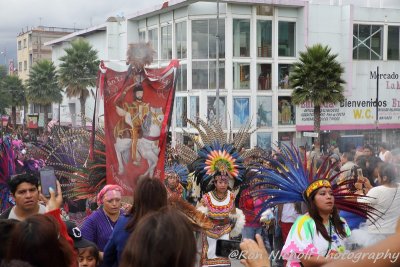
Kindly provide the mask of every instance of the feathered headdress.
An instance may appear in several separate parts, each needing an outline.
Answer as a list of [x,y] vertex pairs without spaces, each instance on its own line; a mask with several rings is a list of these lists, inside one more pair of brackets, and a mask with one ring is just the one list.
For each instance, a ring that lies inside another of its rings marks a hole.
[[196,145],[199,148],[197,152],[190,148],[182,144],[177,145],[178,156],[180,160],[187,164],[191,164],[194,170],[196,184],[200,184],[202,193],[206,191],[207,187],[217,173],[228,176],[231,188],[237,186],[242,182],[244,174],[246,168],[245,164],[245,160],[254,154],[256,150],[244,150],[245,143],[254,131],[250,131],[251,125],[250,123],[241,128],[234,138],[232,132],[227,135],[223,130],[219,122],[214,120],[210,124],[199,118],[195,122],[187,118],[187,122],[198,131],[199,137],[194,134],[185,132]]
[[289,146],[283,144],[275,159],[269,159],[272,168],[260,166],[259,173],[255,178],[261,178],[263,181],[255,185],[264,189],[254,190],[253,193],[257,197],[265,199],[265,197],[270,196],[263,204],[260,214],[264,211],[278,204],[298,202],[301,201],[307,202],[307,200],[314,191],[322,187],[331,187],[335,200],[335,205],[338,209],[350,212],[366,218],[370,218],[377,211],[367,204],[356,202],[360,196],[342,186],[356,183],[355,179],[349,179],[339,185],[336,178],[342,173],[333,174],[332,170],[335,165],[330,164],[328,157],[316,171],[313,167],[307,168],[307,158],[305,155],[302,163],[299,151],[293,145]]
[[168,174],[175,174],[179,177],[179,181],[183,184],[187,184],[187,183],[189,172],[186,166],[181,164],[174,163],[170,165],[165,165],[165,173],[166,177]]

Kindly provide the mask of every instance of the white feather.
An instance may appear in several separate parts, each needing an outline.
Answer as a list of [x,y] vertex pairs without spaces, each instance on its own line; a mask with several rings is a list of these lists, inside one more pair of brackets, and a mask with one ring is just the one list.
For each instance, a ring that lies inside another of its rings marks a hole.
[[241,209],[236,208],[236,214],[230,214],[229,217],[233,219],[236,218],[236,222],[234,227],[230,233],[231,238],[232,237],[235,237],[241,234],[243,228],[245,224],[245,217]]

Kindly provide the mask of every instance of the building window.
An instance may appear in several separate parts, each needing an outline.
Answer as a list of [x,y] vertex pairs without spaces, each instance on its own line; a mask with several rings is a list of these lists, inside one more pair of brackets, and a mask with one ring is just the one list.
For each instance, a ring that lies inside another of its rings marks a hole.
[[257,56],[260,57],[272,57],[272,21],[268,21],[258,20],[257,23]]
[[257,15],[262,16],[273,16],[273,6],[263,5],[261,6],[257,6]]
[[187,35],[186,33],[187,29],[187,25],[186,21],[178,23],[175,25],[176,29],[176,41],[177,57],[178,59],[182,59],[187,58]]
[[[216,21],[214,18],[209,20],[196,20],[192,22],[192,55],[193,59],[192,72],[192,89],[216,89]],[[220,19],[219,24],[219,39],[220,37],[219,56],[220,60],[219,65],[219,88],[225,88],[225,65],[224,61],[225,53],[225,21]]]
[[353,29],[353,59],[360,60],[378,60],[382,59],[383,35],[383,26],[377,25],[368,25],[354,24]]
[[272,127],[272,97],[270,96],[258,96],[257,99],[257,127]]
[[278,88],[281,89],[291,89],[291,84],[290,86],[289,78],[291,70],[292,65],[288,64],[279,64],[278,67],[278,79],[279,83]]
[[257,68],[258,86],[258,90],[271,90],[271,78],[272,68],[271,64],[257,64]]
[[21,72],[22,70],[22,62],[19,62],[18,67],[18,71]]
[[[192,80],[193,84],[192,89],[216,89],[216,61],[193,61],[192,70]],[[225,65],[223,61],[219,61],[219,88],[225,88]]]
[[[219,106],[217,103],[216,97],[212,96],[209,96],[207,100],[207,115],[208,121],[213,121],[218,119],[221,123],[223,128],[225,129],[227,124],[227,119],[226,121],[227,115],[226,100],[226,96],[220,96],[219,101]],[[217,116],[217,107],[219,111],[219,118],[215,117]]]
[[249,57],[250,55],[250,20],[246,19],[234,19],[233,22],[233,56],[236,57]]
[[[196,20],[192,22],[192,55],[193,59],[216,59],[216,19],[211,19],[209,20]],[[225,58],[225,22],[222,18],[219,21],[219,37],[220,41],[219,52],[219,58]]]
[[166,59],[168,60],[172,58],[172,27],[173,26],[169,25],[161,28],[161,59]]
[[27,69],[27,61],[25,59],[24,64],[24,71],[28,70]]
[[181,64],[179,70],[177,79],[176,90],[179,91],[187,91],[187,65],[185,64]]
[[146,31],[143,30],[139,31],[139,42],[145,42],[145,32]]
[[149,33],[149,41],[151,44],[155,53],[154,54],[154,59],[158,59],[158,29],[156,28],[154,29],[149,30],[148,35]]
[[233,82],[234,80],[233,88],[236,89],[250,89],[250,64],[248,63],[235,63],[237,62],[233,63]]
[[22,49],[21,45],[21,41],[18,41],[18,50],[21,50]]
[[295,22],[293,22],[279,21],[278,38],[278,55],[284,57],[294,57],[295,55],[295,26],[296,26]]
[[295,107],[291,102],[291,98],[289,97],[278,97],[278,125],[294,125],[295,123]]
[[179,127],[187,127],[187,120],[186,122],[187,114],[187,97],[176,97],[175,107],[176,115],[176,126]]
[[257,132],[257,147],[258,147],[265,150],[271,150],[271,145],[272,133],[268,132]]
[[24,39],[23,42],[23,48],[26,48],[27,47],[26,42],[28,40]]
[[240,128],[249,123],[249,119],[250,115],[249,116],[250,110],[250,99],[247,97],[234,97],[233,100],[233,128]]
[[199,96],[190,96],[190,119],[193,121],[195,121],[198,116],[199,118]]
[[400,43],[400,36],[399,31],[400,33],[400,27],[398,26],[389,26],[388,29],[388,40],[387,55],[387,59],[390,60],[398,60],[400,59],[399,55],[400,55],[399,51]]

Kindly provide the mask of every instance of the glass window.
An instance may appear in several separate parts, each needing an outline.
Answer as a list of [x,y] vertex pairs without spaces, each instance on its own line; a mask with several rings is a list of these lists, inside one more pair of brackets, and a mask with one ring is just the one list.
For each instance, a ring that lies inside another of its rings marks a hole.
[[234,19],[233,22],[233,55],[236,57],[249,57],[250,55],[250,20],[246,19]]
[[362,60],[375,60],[382,59],[382,50],[383,44],[382,46],[383,36],[383,26],[375,25],[368,25],[354,24],[353,29],[353,59]]
[[27,70],[27,61],[25,59],[24,64],[24,70]]
[[266,21],[258,20],[257,23],[257,56],[260,57],[271,57],[272,55],[272,21]]
[[173,26],[169,25],[161,28],[161,59],[172,59],[172,27]]
[[199,118],[199,96],[190,96],[190,119],[193,121],[195,121],[198,116]]
[[258,96],[257,99],[257,127],[272,127],[272,97],[270,96]]
[[193,89],[208,89],[208,62],[206,61],[198,62],[194,61],[192,65],[192,77]]
[[25,48],[27,47],[26,42],[28,40],[24,39],[23,42],[24,46],[22,47]]
[[187,37],[186,30],[187,25],[186,21],[178,23],[175,25],[176,29],[176,41],[177,57],[178,59],[187,58]]
[[[216,58],[216,19],[211,19],[209,20],[196,20],[192,22],[192,55],[193,59],[201,59]],[[225,57],[225,22],[222,18],[219,21],[219,36],[220,38],[219,55],[220,59]]]
[[279,64],[278,67],[278,82],[279,80],[278,88],[281,89],[289,89],[291,88],[289,78],[291,70],[291,64]]
[[145,42],[145,31],[139,31],[139,41],[141,42]]
[[18,71],[20,71],[21,73],[22,69],[22,62],[19,62],[18,67]]
[[266,16],[272,16],[273,14],[273,6],[263,5],[261,6],[257,6],[257,15]]
[[187,113],[187,97],[176,97],[175,107],[176,115],[176,126],[179,127],[187,127],[187,121],[186,123]]
[[295,22],[291,22],[279,21],[278,38],[278,54],[279,56],[288,57],[294,57],[295,55]]
[[291,144],[295,142],[295,133],[293,132],[279,132],[278,135],[278,139],[280,144],[285,144],[289,146],[291,146]]
[[18,50],[21,50],[21,41],[18,41]]
[[240,128],[248,123],[249,123],[250,102],[250,99],[247,97],[234,97],[233,100],[233,127],[236,128]]
[[291,98],[289,97],[278,97],[278,125],[294,125],[295,123],[295,107],[291,102]]
[[271,150],[271,142],[272,134],[268,132],[257,132],[257,146],[265,150]]
[[[210,61],[209,64],[209,89],[216,89],[216,61]],[[219,88],[225,88],[225,62],[223,61],[219,61]]]
[[226,115],[226,110],[227,112],[226,105],[226,97],[222,95],[219,99],[219,105],[217,104],[216,97],[212,96],[208,96],[207,107],[207,117],[209,121],[212,121],[217,119],[216,114],[217,106],[219,110],[219,119],[221,123],[223,128],[225,129],[227,124]]
[[236,89],[250,89],[250,64],[248,63],[233,63],[233,82],[234,80],[233,88]]
[[187,65],[185,64],[181,64],[179,70],[178,76],[177,79],[176,90],[179,91],[187,91]]
[[400,39],[400,33],[399,35],[400,27],[398,26],[389,26],[388,29],[388,39],[387,58],[389,60],[398,60],[400,59],[399,55]]
[[257,64],[257,68],[258,86],[258,90],[271,90],[271,78],[272,68],[271,64]]
[[149,33],[149,41],[151,44],[155,53],[154,54],[154,59],[158,59],[158,30],[157,28],[155,29],[149,30],[148,35]]

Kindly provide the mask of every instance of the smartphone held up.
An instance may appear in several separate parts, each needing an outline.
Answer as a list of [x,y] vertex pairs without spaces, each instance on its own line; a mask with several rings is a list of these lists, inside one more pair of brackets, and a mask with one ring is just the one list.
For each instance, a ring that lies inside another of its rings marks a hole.
[[50,187],[57,193],[57,184],[56,180],[57,180],[55,175],[54,168],[50,167],[42,167],[44,168],[40,169],[40,177],[41,193],[47,198],[51,197],[50,196]]

